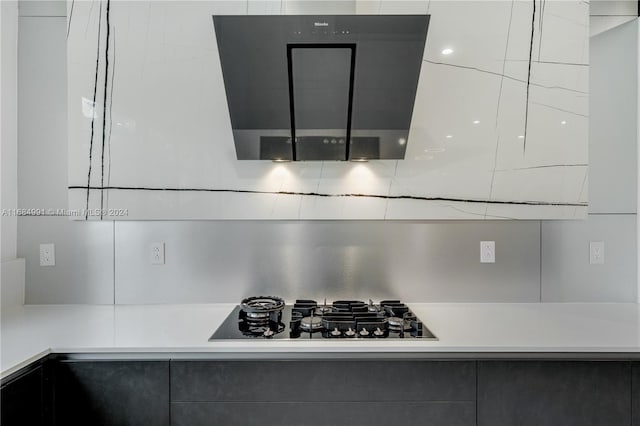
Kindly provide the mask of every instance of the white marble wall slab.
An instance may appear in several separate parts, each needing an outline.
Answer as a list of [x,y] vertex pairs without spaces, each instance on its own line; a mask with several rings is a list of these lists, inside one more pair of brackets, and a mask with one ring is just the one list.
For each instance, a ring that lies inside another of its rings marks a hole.
[[[564,0],[498,1],[345,1],[327,2],[233,1],[159,1],[73,0],[68,3],[67,60],[68,64],[69,204],[81,219],[480,219],[582,218],[587,214],[589,13],[588,2]],[[275,14],[358,13],[368,14],[429,13],[431,18],[405,160],[361,163],[319,162],[276,164],[266,161],[237,161],[211,16],[215,14]],[[446,46],[455,50],[450,56],[441,54]]]

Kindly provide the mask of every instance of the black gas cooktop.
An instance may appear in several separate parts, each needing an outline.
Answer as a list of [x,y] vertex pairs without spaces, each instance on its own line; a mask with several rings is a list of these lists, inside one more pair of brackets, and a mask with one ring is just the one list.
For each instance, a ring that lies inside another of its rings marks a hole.
[[435,336],[406,305],[399,300],[383,300],[378,303],[355,300],[340,300],[329,303],[325,301],[321,303],[311,300],[298,300],[292,305],[286,305],[282,298],[271,296],[258,296],[245,299],[234,309],[210,338],[209,341],[225,339],[409,339],[421,339],[438,340]]

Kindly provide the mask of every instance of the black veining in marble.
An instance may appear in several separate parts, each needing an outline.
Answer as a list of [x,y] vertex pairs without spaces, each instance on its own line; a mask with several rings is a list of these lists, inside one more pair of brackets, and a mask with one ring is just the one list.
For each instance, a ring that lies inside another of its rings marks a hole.
[[409,200],[434,201],[476,203],[482,203],[504,205],[521,205],[544,206],[573,206],[578,207],[587,206],[587,203],[567,203],[561,202],[527,201],[526,200],[516,201],[471,199],[447,197],[430,197],[406,195],[391,195],[350,193],[346,194],[332,194],[312,192],[276,191],[242,190],[230,189],[192,188],[175,188],[169,187],[165,188],[147,187],[105,186],[75,186],[68,186],[68,189],[99,190],[151,191],[184,192],[216,192],[220,193],[224,192],[233,193],[258,194],[286,195],[301,196],[332,197],[374,198],[381,199],[404,199]]
[[[477,213],[455,207],[454,205],[449,205],[447,207],[465,214],[482,217],[484,219],[490,218],[497,219],[502,219],[517,220],[517,218],[513,217],[504,216],[498,215],[492,215],[487,213],[488,209],[488,205],[485,209],[485,213]],[[385,217],[386,219],[386,215],[385,213]]]
[[96,54],[96,63],[94,83],[93,98],[92,109],[91,130],[89,152],[89,162],[87,183],[86,202],[86,212],[85,219],[88,219],[89,204],[91,179],[92,165],[92,153],[94,137],[94,133],[96,110],[97,87],[99,70],[100,56],[101,25],[102,19],[102,8],[101,6],[99,15],[98,24],[97,49]]
[[574,111],[572,111],[554,106],[538,102],[530,101],[531,104],[539,105],[545,107],[559,111],[568,113],[574,115],[583,117],[588,118],[588,115],[579,113]]
[[580,191],[577,199],[578,201],[582,198],[585,188],[588,176],[588,170],[586,170],[583,178]]
[[549,168],[572,167],[588,167],[588,164],[552,164],[548,165],[542,165],[526,167],[517,168],[509,169],[502,169],[496,170],[500,172],[510,171],[527,170],[534,169]]
[[[513,14],[514,0],[512,0],[511,3],[509,20],[505,44],[502,71],[502,75],[500,78],[500,84],[496,109],[495,122],[495,129],[498,131],[500,106],[501,102],[507,56],[511,30]],[[492,175],[489,194],[489,199],[492,198],[499,150],[500,142],[500,136],[498,132],[494,154],[494,159]],[[488,204],[485,208],[485,219],[488,209]]]
[[[495,178],[497,163],[499,149],[500,141],[500,135],[497,136],[495,151],[494,154],[494,161],[492,174],[489,192],[489,199],[492,199],[493,190],[494,186]],[[486,205],[485,210],[485,216],[489,207],[487,206]],[[496,128],[497,126],[497,116],[496,118]],[[498,110],[499,108],[499,103],[498,105]]]
[[[85,39],[86,39],[90,25],[91,25],[91,19],[90,19],[93,14],[94,6],[96,2],[96,0],[91,0],[91,5],[88,16],[88,20],[87,18],[86,23],[84,34]],[[102,0],[97,0],[100,1]]]
[[[109,55],[110,33],[110,0],[106,0],[106,35],[105,58],[105,71],[103,99],[102,135],[101,160],[101,187],[104,187],[104,156],[105,152],[106,130],[107,102],[107,96],[109,85],[108,86],[109,74]],[[102,212],[104,208],[104,190],[101,190],[100,205],[101,214],[100,219],[104,218]]]
[[67,31],[66,37],[68,41],[68,39],[70,31],[74,8],[75,2],[75,0],[72,0],[69,13]]
[[[503,74],[496,72],[475,67],[455,64],[441,62],[423,59],[423,61],[431,64],[438,65],[447,66],[464,69],[476,71],[493,75],[506,78],[510,80],[519,82],[527,84],[527,80],[520,79],[507,74]],[[528,83],[532,86],[539,87],[547,89],[554,89],[563,90],[584,95],[588,95],[588,92],[586,92],[566,87],[554,85],[554,86],[545,85],[540,83],[530,82]]]
[[[116,33],[115,28],[113,28],[112,41],[112,51],[111,82],[109,101],[109,134],[107,142],[108,157],[107,166],[107,186],[111,185],[110,184],[111,160],[111,140],[113,125],[112,107],[113,103],[113,95],[114,81],[116,61]],[[107,193],[107,206],[108,204],[108,191]]]
[[546,0],[541,0],[541,6],[539,14],[539,19],[538,42],[538,61],[536,62],[539,62],[541,57],[541,51],[543,36],[544,17],[545,13],[546,4]]
[[530,91],[531,73],[532,62],[533,56],[533,47],[535,31],[536,0],[532,0],[533,6],[532,20],[531,31],[530,48],[529,55],[528,70],[526,88],[525,115],[524,133],[523,148],[523,156],[526,152],[527,135],[528,125],[529,98]]
[[[531,61],[536,64],[553,65],[565,65],[570,66],[589,67],[589,64],[583,63],[557,61],[535,60]],[[528,60],[524,59],[508,59],[508,62],[522,62],[527,61],[528,63]]]

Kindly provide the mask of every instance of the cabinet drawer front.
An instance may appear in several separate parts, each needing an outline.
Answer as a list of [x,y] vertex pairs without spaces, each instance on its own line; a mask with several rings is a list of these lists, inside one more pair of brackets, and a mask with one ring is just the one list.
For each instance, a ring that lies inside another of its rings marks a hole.
[[196,403],[171,403],[172,426],[202,426],[206,425],[245,426],[280,426],[284,425],[311,426],[341,425],[362,426],[415,425],[428,426],[475,426],[475,403],[471,402],[371,402],[317,403],[305,402],[301,403],[283,402],[198,402]]
[[169,424],[169,361],[65,361],[56,363],[54,369],[54,382],[55,386],[54,407],[55,425],[99,425],[160,426]]
[[630,424],[631,407],[630,388],[630,362],[582,361],[480,361],[478,365],[478,426],[538,426],[542,425],[549,426],[625,426]]
[[640,362],[634,362],[632,365],[632,426],[640,426]]
[[42,367],[38,367],[2,386],[1,390],[0,415],[0,424],[4,426],[33,425],[31,426],[44,425],[43,382],[42,384],[43,376]]
[[475,362],[463,361],[429,361],[297,360],[293,361],[173,361],[171,371],[171,396],[173,401],[374,401],[465,401],[475,400]]
[[171,367],[171,401],[396,401],[454,401],[475,400],[475,363],[466,361],[441,362],[437,361],[300,360],[296,361],[173,361]]

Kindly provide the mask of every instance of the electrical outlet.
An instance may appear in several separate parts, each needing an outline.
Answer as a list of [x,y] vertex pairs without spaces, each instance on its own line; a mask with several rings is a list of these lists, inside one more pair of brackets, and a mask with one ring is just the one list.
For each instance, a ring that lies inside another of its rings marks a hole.
[[605,264],[605,254],[604,241],[590,241],[590,251],[589,249],[590,257],[589,255],[590,264]]
[[157,242],[151,244],[150,251],[150,258],[151,264],[156,265],[163,265],[165,262],[165,247],[164,242]]
[[480,252],[481,250],[480,259],[480,263],[495,263],[495,241],[480,241]]
[[40,266],[55,266],[55,246],[52,242],[47,244],[40,244]]

